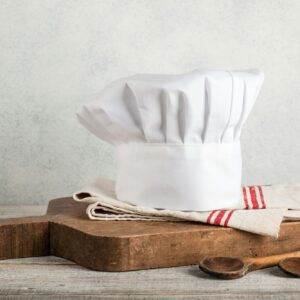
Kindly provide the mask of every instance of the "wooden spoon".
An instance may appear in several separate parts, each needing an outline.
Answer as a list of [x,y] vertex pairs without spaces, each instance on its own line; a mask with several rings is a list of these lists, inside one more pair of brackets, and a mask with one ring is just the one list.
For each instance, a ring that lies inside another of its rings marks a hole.
[[271,267],[277,265],[280,261],[280,267],[285,271],[289,270],[288,272],[292,274],[300,274],[300,250],[295,252],[287,253],[283,254],[264,257],[252,258],[243,258],[243,259],[231,257],[209,257],[205,258],[200,262],[199,267],[201,270],[214,276],[225,279],[234,279],[242,277],[249,272],[254,271],[260,269]]

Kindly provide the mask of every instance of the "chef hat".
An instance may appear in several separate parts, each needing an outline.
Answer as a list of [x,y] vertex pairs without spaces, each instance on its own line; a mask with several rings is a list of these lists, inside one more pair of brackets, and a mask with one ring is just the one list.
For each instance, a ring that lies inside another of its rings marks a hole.
[[96,99],[82,106],[77,113],[79,121],[99,138],[115,145],[117,164],[116,193],[119,200],[128,201],[142,206],[180,210],[204,211],[218,209],[234,208],[240,205],[241,195],[241,177],[242,165],[240,143],[241,130],[251,110],[263,81],[263,74],[256,70],[238,71],[203,71],[197,70],[187,74],[179,75],[136,75],[118,80],[107,86]]

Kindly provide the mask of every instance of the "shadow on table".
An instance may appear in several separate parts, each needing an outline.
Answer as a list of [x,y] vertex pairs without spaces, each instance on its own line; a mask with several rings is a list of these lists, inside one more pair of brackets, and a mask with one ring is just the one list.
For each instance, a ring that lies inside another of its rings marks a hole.
[[[193,268],[187,270],[187,272],[188,274],[198,278],[212,280],[228,280],[226,279],[222,279],[215,277],[212,276],[200,270],[198,266],[194,266]],[[292,278],[292,276],[285,273],[278,267],[274,267],[266,269],[263,270],[264,272],[269,274],[272,276],[274,276],[284,278]]]
[[187,272],[188,274],[198,278],[212,280],[210,279],[215,279],[217,278],[213,277],[199,269],[199,267],[198,266],[194,266],[193,268],[187,270]]
[[283,278],[297,278],[293,276],[288,274],[283,271],[278,267],[272,267],[274,268],[270,268],[269,271],[270,275]]

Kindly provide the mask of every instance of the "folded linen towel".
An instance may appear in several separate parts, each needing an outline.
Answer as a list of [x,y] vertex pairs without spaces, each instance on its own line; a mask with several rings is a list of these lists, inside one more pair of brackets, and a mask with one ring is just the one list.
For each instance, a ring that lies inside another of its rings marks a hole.
[[102,178],[97,179],[73,195],[73,199],[81,202],[85,202],[89,204],[86,211],[88,216],[91,220],[127,220],[150,221],[190,221],[235,228],[241,230],[263,235],[278,237],[281,222],[284,220],[300,220],[300,185],[286,185],[256,186],[242,187],[243,194],[243,198],[239,208],[223,210],[215,210],[206,212],[188,211],[178,211],[138,206],[133,203],[117,200],[114,191],[115,182]]

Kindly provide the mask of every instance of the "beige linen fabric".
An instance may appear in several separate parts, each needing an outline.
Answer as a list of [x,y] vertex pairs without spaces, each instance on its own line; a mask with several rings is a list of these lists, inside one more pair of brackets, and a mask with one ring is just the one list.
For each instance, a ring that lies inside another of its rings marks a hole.
[[86,211],[88,216],[91,220],[129,220],[152,221],[189,221],[198,222],[233,228],[258,234],[278,237],[281,222],[284,220],[300,220],[300,185],[284,185],[262,186],[243,187],[243,199],[237,209],[223,210],[217,210],[205,212],[187,211],[178,211],[138,206],[132,203],[117,200],[115,194],[114,189],[115,185],[113,181],[101,178],[97,179],[73,195],[73,199],[77,201],[84,202],[89,204]]

